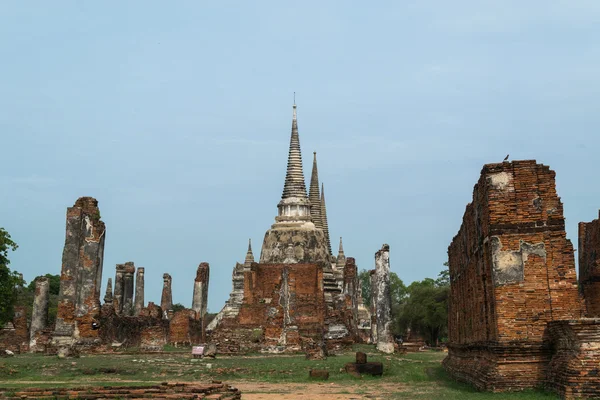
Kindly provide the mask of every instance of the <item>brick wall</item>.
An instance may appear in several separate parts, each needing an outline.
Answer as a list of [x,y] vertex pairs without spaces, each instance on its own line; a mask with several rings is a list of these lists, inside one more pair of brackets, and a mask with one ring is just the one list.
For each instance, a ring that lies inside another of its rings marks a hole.
[[579,260],[579,269],[580,289],[585,299],[586,311],[586,316],[596,318],[600,317],[600,218],[588,223],[582,222],[579,223],[579,242],[578,246]]
[[322,340],[325,312],[325,302],[322,284],[323,278],[323,267],[318,264],[263,264],[253,263],[245,278],[244,299],[238,317],[239,327],[244,328],[264,327],[264,346],[279,346],[300,348],[300,336]]
[[169,329],[169,343],[178,346],[183,346],[203,343],[202,320],[196,320],[196,311],[189,309],[185,309],[180,311],[175,312],[172,319],[170,320]]
[[7,324],[7,327],[0,327],[0,351],[7,350],[13,351],[15,353],[27,352],[29,349],[29,333],[27,323],[27,315],[25,307],[20,306],[16,306],[14,310],[14,316],[11,324]]
[[473,200],[466,208],[461,227],[448,249],[451,283],[451,292],[449,304],[449,355],[444,363],[448,371],[457,378],[468,381],[480,389],[503,390],[536,386],[543,377],[550,355],[546,345],[545,331],[547,322],[554,320],[581,318],[582,306],[577,290],[573,247],[564,230],[563,206],[556,192],[554,171],[534,161],[516,161],[509,163],[484,165],[479,182],[474,186]]

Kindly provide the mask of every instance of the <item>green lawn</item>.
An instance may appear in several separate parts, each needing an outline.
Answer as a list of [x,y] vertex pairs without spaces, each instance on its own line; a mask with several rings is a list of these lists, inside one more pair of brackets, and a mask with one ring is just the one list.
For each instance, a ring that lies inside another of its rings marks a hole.
[[0,388],[10,389],[34,386],[135,385],[170,381],[204,381],[216,379],[232,383],[238,382],[295,383],[309,383],[308,372],[310,368],[327,369],[330,373],[329,383],[334,382],[350,393],[367,394],[375,390],[392,399],[408,398],[427,399],[435,398],[450,399],[558,399],[555,395],[538,391],[505,394],[476,392],[468,386],[451,381],[441,366],[441,361],[446,354],[438,352],[427,352],[390,356],[379,354],[370,346],[356,346],[355,350],[368,352],[369,361],[381,361],[384,365],[384,376],[378,378],[366,376],[359,380],[343,372],[343,365],[354,360],[354,353],[330,357],[324,361],[306,361],[302,355],[286,356],[271,356],[259,355],[197,360],[191,358],[188,351],[172,351],[159,354],[125,354],[82,356],[74,359],[60,359],[56,357],[26,354],[0,360]]

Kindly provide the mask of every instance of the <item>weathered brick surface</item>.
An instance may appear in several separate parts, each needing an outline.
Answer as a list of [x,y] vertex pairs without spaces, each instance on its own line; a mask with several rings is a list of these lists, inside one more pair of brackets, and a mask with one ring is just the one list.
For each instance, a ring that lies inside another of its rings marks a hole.
[[207,310],[208,293],[210,269],[209,263],[205,262],[201,262],[197,270],[196,277],[194,281],[192,308],[196,313],[196,317],[199,319],[205,317]]
[[27,315],[25,307],[16,306],[14,312],[14,316],[11,324],[7,324],[7,326],[0,328],[0,352],[6,349],[18,353],[29,351],[29,333],[27,323]]
[[163,312],[163,318],[169,319],[170,315],[169,313],[172,309],[173,304],[172,301],[172,278],[170,274],[166,273],[163,276],[163,287],[161,299],[161,308]]
[[162,315],[158,314],[161,308],[155,306],[150,309],[146,308],[142,309],[140,315],[136,317],[132,316],[118,315],[112,307],[108,306],[102,308],[102,313],[100,319],[99,335],[103,345],[108,346],[115,342],[121,343],[126,347],[140,347],[146,350],[162,350],[162,346],[168,342],[169,332],[169,322],[162,319]]
[[46,277],[38,277],[35,282],[36,284],[32,312],[30,330],[30,349],[35,352],[37,343],[36,338],[37,332],[44,330],[46,327],[48,318],[49,296],[49,279]]
[[555,391],[565,398],[600,398],[600,319],[591,319],[574,320],[552,321],[548,323],[548,331],[554,352],[548,370],[546,380],[546,387]]
[[481,389],[494,390],[518,389],[535,386],[541,383],[551,354],[545,332],[548,321],[581,318],[583,307],[578,296],[572,243],[566,239],[562,204],[556,193],[553,170],[534,161],[517,161],[510,163],[484,165],[479,182],[475,185],[472,202],[467,206],[461,227],[448,249],[451,289],[449,308],[449,354],[443,363],[450,374]]
[[345,312],[345,323],[355,340],[359,341],[358,328],[358,308],[360,287],[359,283],[356,263],[354,257],[347,257],[343,272],[343,289]]
[[586,316],[596,318],[600,317],[600,218],[587,223],[583,222],[579,222],[579,242],[578,246],[579,260],[579,272],[580,288],[585,300],[586,310]]
[[176,346],[198,344],[204,342],[202,327],[202,320],[197,320],[195,311],[190,309],[186,309],[174,313],[169,325],[169,343],[170,343]]
[[0,397],[7,399],[86,399],[90,400],[113,398],[160,399],[213,399],[230,400],[241,399],[241,392],[236,388],[224,383],[163,383],[159,385],[133,386],[119,386],[60,388],[29,388],[16,391],[12,390],[0,389]]
[[67,336],[75,335],[81,338],[97,338],[97,331],[90,329],[93,319],[100,313],[100,292],[105,234],[105,225],[100,219],[100,213],[95,199],[90,197],[81,197],[76,201],[75,205],[67,209],[66,237],[62,260],[61,283],[56,323],[56,335]]
[[[312,338],[317,342],[322,340],[324,327],[325,311],[324,291],[321,285],[323,270],[321,264],[264,264],[252,263],[250,268],[245,273],[244,299],[236,320],[237,327],[244,329],[255,329],[259,327],[263,327],[262,348],[274,351],[301,350],[301,337]],[[219,326],[218,330],[228,328]]]

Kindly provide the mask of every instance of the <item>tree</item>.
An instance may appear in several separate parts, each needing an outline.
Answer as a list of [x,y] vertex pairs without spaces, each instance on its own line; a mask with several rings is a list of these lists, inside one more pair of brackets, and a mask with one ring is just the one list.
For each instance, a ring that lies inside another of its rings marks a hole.
[[35,282],[38,278],[43,277],[47,277],[49,280],[49,293],[52,295],[58,295],[60,290],[60,275],[55,275],[47,273],[48,274],[38,276],[34,280],[30,282],[27,288],[31,291],[35,291],[36,282],[35,284]]
[[[392,300],[392,305],[402,303],[406,297],[406,287],[402,281],[395,272],[390,272],[390,289]],[[370,306],[372,294],[371,293],[370,272],[364,269],[359,272],[359,280],[363,302],[368,307]]]
[[438,279],[426,278],[419,282],[414,282],[409,285],[407,289],[408,296],[404,305],[398,314],[398,318],[395,322],[399,330],[404,332],[409,328],[415,332],[422,334],[431,345],[437,345],[441,339],[445,337],[447,333],[448,307],[449,287],[449,277],[447,269],[439,272]]
[[368,308],[371,303],[371,291],[370,274],[368,270],[362,269],[358,275],[362,298],[363,298],[363,302]]
[[8,250],[14,251],[19,247],[11,238],[9,234],[4,228],[0,228],[0,327],[12,320],[14,313],[14,307],[17,297],[17,288],[25,283],[18,273],[10,270],[8,266],[10,263],[8,256]]
[[180,303],[175,303],[177,304],[173,304],[172,307],[173,312],[181,311],[182,310],[186,309],[186,307]]

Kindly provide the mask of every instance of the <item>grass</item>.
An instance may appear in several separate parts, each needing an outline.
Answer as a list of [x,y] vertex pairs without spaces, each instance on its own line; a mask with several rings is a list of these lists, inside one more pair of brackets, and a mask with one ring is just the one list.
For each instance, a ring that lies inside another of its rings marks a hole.
[[86,355],[73,359],[60,359],[56,357],[31,354],[25,354],[0,361],[0,387],[9,390],[32,386],[47,387],[121,385],[138,385],[170,381],[207,381],[215,379],[231,383],[240,382],[291,384],[307,384],[311,382],[308,377],[308,371],[312,368],[327,369],[330,374],[329,383],[337,384],[341,393],[348,392],[367,395],[372,391],[383,393],[391,399],[429,399],[433,398],[452,399],[558,399],[555,395],[538,391],[499,394],[477,392],[467,385],[455,382],[448,377],[441,365],[445,353],[435,352],[425,352],[401,355],[384,355],[376,352],[372,346],[355,346],[355,351],[365,351],[369,356],[369,361],[378,361],[384,364],[384,377],[365,376],[360,381],[345,373],[342,369],[346,363],[354,361],[354,352],[331,357],[323,361],[307,361],[303,355],[277,356],[258,355],[229,357],[219,357],[215,359],[192,359],[189,351],[184,353],[174,349],[170,352],[158,354],[132,354]]

